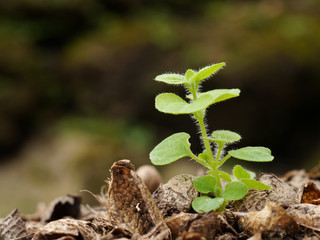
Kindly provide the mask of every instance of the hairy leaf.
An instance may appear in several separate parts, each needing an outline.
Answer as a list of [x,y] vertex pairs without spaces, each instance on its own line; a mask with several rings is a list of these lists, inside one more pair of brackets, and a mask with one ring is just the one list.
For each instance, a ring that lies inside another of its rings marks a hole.
[[249,189],[268,190],[272,189],[271,188],[271,187],[267,185],[253,179],[244,178],[240,180],[242,181],[241,182],[245,183]]
[[212,210],[215,210],[222,206],[224,199],[222,198],[213,198],[206,196],[200,196],[202,197],[195,198],[192,203],[192,206],[195,211],[199,213],[203,213],[208,212]]
[[195,101],[191,103],[188,103],[184,100],[175,94],[171,93],[164,93],[157,96],[155,105],[156,109],[160,111],[161,112],[173,114],[189,114],[197,112],[205,109],[212,104],[212,99],[209,95],[205,95],[199,98]]
[[195,178],[193,182],[195,187],[198,192],[203,193],[208,193],[213,192],[214,188],[216,184],[216,178],[212,176],[208,175],[204,176],[203,176],[196,178]]
[[240,90],[238,89],[214,89],[216,90],[206,91],[208,92],[203,92],[199,94],[198,93],[198,97],[200,97],[204,95],[210,95],[213,99],[213,104],[216,103],[227,100],[231,98],[238,97],[240,94]]
[[196,73],[194,70],[190,69],[188,69],[185,74],[186,81],[189,81]]
[[235,177],[239,180],[242,178],[246,178],[250,179],[251,177],[250,173],[245,170],[242,166],[238,165],[236,165],[233,169],[233,173]]
[[156,77],[155,80],[160,82],[164,82],[168,84],[177,85],[184,84],[186,81],[184,76],[179,74],[161,74]]
[[151,160],[152,163],[156,165],[165,165],[173,162],[183,157],[189,156],[193,154],[192,153],[190,149],[190,145],[189,141],[190,135],[186,133],[182,132],[180,132],[172,135],[165,139],[161,142],[151,151],[149,156]]
[[231,156],[238,159],[247,161],[260,162],[268,162],[273,160],[274,158],[271,154],[271,153],[270,149],[263,147],[244,147],[246,148],[241,148],[236,150],[232,150],[228,152]]
[[211,135],[213,137],[208,137],[209,140],[215,142],[219,144],[220,143],[230,143],[238,141],[241,139],[241,136],[238,134],[234,132],[226,130],[216,130],[218,131],[214,131]]
[[229,174],[223,171],[218,171],[218,174],[219,178],[220,178],[228,182],[231,182],[232,180]]
[[222,63],[214,64],[203,68],[198,71],[189,81],[199,83],[210,76],[214,74],[226,64],[223,61]]
[[247,185],[241,182],[235,181],[227,184],[224,191],[222,195],[223,198],[227,200],[237,200],[241,199],[248,193],[248,189]]

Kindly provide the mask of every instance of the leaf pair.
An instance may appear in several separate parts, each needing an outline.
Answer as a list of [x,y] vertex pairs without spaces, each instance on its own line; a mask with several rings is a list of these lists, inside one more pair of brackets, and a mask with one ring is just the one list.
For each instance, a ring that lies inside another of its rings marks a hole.
[[248,189],[245,184],[242,183],[238,181],[234,181],[227,183],[224,190],[222,192],[222,189],[218,189],[218,191],[215,191],[218,186],[216,185],[217,181],[215,177],[208,175],[204,176],[202,176],[194,179],[194,185],[197,191],[201,193],[206,194],[213,192],[214,193],[216,197],[221,197],[225,199],[226,200],[236,200],[240,199],[247,194],[248,190]]
[[[224,190],[217,186],[217,180],[215,177],[208,175],[199,177],[194,179],[194,185],[197,191],[203,194],[207,194],[212,193],[215,195],[215,199],[208,196],[201,196],[195,199],[192,203],[194,210],[200,213],[218,209],[225,206],[223,205],[231,200],[238,200],[243,198],[247,194],[249,189],[267,190],[271,189],[271,187],[253,179],[255,176],[255,174],[249,171],[247,171],[239,165],[238,165],[233,168],[233,173],[237,180],[231,181],[230,175],[224,172],[220,171],[218,172],[222,172],[229,181],[230,178],[230,183],[227,183]],[[226,176],[228,175],[228,179]]]
[[207,212],[212,210],[216,210],[220,208],[225,206],[228,201],[233,200],[238,200],[244,197],[248,192],[248,187],[244,183],[237,181],[230,182],[226,184],[224,191],[220,187],[216,186],[216,180],[214,177],[207,175],[209,176],[203,176],[195,179],[194,184],[195,188],[201,193],[206,194],[213,192],[216,198],[212,198],[208,196],[201,196],[193,200],[192,205],[194,210],[200,213]]
[[271,188],[271,187],[258,181],[254,179],[255,175],[253,172],[246,171],[242,166],[238,165],[236,165],[233,169],[233,173],[236,178],[241,182],[245,184],[246,184],[249,189],[266,190],[272,189]]
[[161,94],[156,97],[155,105],[156,109],[162,112],[172,114],[189,114],[198,112],[207,109],[211,105],[216,103],[222,101],[235,97],[239,96],[241,90],[237,89],[220,89],[218,90],[214,90],[204,93],[199,94],[198,98],[194,101],[190,103],[187,102],[177,95],[173,93],[165,93]]
[[[156,165],[165,165],[173,162],[184,157],[189,157],[194,158],[195,155],[191,152],[189,140],[190,135],[184,132],[180,132],[172,135],[165,139],[161,142],[151,151],[150,156],[151,162]],[[268,148],[260,147],[246,147],[235,150],[232,150],[227,153],[233,157],[241,160],[259,162],[267,162],[273,160],[273,155],[272,157],[271,152]],[[219,141],[222,141],[221,138],[219,138]]]
[[214,74],[224,66],[226,66],[224,62],[216,64],[215,64],[205,67],[201,69],[197,72],[191,69],[188,69],[185,74],[186,75],[176,74],[163,74],[159,75],[154,79],[157,81],[162,82],[173,85],[180,85],[184,84],[186,85],[192,83],[198,84],[210,76]]

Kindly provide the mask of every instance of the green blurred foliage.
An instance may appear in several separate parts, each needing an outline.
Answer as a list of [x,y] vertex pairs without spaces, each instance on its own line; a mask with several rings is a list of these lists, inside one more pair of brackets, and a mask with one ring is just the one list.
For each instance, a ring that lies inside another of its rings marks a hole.
[[[114,138],[114,151],[104,149],[104,143],[96,143],[96,156],[108,152],[108,164],[119,159],[132,146],[139,150],[140,159],[148,163],[147,154],[157,142],[175,132],[186,131],[191,132],[195,143],[197,134],[192,122],[184,117],[175,118],[157,112],[154,108],[154,96],[160,92],[169,91],[181,92],[152,81],[155,76],[165,72],[183,72],[188,68],[198,68],[216,62],[227,61],[227,67],[218,74],[215,79],[204,83],[204,88],[240,88],[242,92],[240,98],[215,107],[215,111],[208,116],[209,126],[215,129],[229,129],[241,133],[245,141],[242,145],[258,145],[269,146],[276,158],[270,170],[288,169],[301,166],[308,161],[314,163],[319,162],[319,149],[320,116],[318,105],[320,101],[320,86],[318,66],[320,53],[320,8],[318,0],[292,1],[212,1],[170,0],[158,1],[136,0],[92,0],[16,0],[0,2],[0,159],[10,161],[25,151],[29,142],[63,122],[68,131],[77,126],[87,132],[103,133]],[[86,164],[93,169],[103,163],[98,163]],[[90,159],[84,154],[78,158]],[[53,134],[52,139],[60,138]]]

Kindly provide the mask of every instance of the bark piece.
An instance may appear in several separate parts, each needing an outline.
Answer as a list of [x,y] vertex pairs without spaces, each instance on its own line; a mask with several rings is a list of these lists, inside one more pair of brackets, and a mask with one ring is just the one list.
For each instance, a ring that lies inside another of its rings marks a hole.
[[299,227],[294,218],[289,215],[282,207],[277,204],[272,202],[268,202],[264,209],[260,211],[254,212],[249,212],[247,217],[242,218],[241,224],[244,226],[246,231],[254,235],[260,233],[265,236],[271,238],[277,236],[285,237],[285,236],[297,233],[299,231]]
[[303,204],[298,204],[290,206],[286,211],[294,218],[297,223],[305,227],[318,231],[320,231],[320,205],[317,205],[305,203]]
[[133,234],[143,235],[146,234],[152,230],[157,230],[153,232],[154,236],[160,233],[165,235],[164,239],[170,236],[170,230],[166,225],[160,212],[152,198],[151,194],[146,186],[134,170],[134,167],[129,160],[120,160],[112,165],[110,172],[111,172],[111,179],[108,183],[109,187],[108,193],[107,206],[112,221],[114,221],[118,226],[125,225],[125,228],[129,230]]
[[162,185],[154,192],[152,196],[156,204],[164,216],[165,217],[170,216],[174,213],[187,212],[190,210],[192,201],[198,196],[198,192],[194,187],[193,182],[194,176],[186,174],[181,174],[183,175],[178,175],[170,179],[166,184]]
[[65,239],[63,240],[70,239],[79,239],[88,240],[97,239],[98,237],[97,233],[91,227],[89,222],[80,220],[68,219],[59,219],[61,220],[51,221],[51,222],[47,224],[34,235],[33,240],[42,240]]
[[25,221],[21,218],[20,213],[18,209],[14,209],[1,223],[0,228],[0,239],[3,240],[21,239],[27,235],[25,224]]

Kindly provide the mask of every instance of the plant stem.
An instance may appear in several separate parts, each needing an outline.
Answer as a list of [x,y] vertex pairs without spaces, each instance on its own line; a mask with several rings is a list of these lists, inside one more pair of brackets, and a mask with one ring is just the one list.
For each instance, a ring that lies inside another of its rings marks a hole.
[[225,163],[231,156],[232,155],[228,154],[219,162],[218,167],[219,167]]
[[195,155],[196,154],[191,153],[190,157],[198,162],[208,168],[210,168],[210,165],[204,160]]
[[[219,161],[219,159],[215,160],[208,137],[204,122],[205,110],[204,110],[200,112],[196,112],[193,114],[199,124],[202,137],[202,139],[208,158],[207,165],[205,165],[213,171],[213,175],[217,180],[217,186],[221,188],[222,187],[218,173]],[[197,100],[198,85],[195,86],[196,89],[192,89],[192,87],[191,86],[187,86],[190,92],[192,93],[193,97],[193,101]]]
[[223,148],[223,144],[219,143],[218,146],[218,151],[216,157],[216,162],[219,162],[221,153]]
[[213,167],[212,164],[213,164],[215,160],[213,155],[210,143],[208,139],[206,138],[208,137],[207,134],[205,127],[204,121],[204,117],[203,116],[199,116],[200,114],[199,115],[195,115],[196,118],[200,127],[200,129],[202,136],[202,140],[204,144],[205,150],[206,150],[209,157],[209,162],[212,167]]

